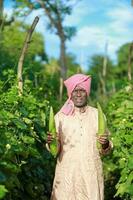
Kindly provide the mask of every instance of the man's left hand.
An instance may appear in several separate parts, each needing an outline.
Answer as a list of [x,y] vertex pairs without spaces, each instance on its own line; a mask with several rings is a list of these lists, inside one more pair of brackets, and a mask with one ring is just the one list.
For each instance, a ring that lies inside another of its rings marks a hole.
[[104,149],[108,148],[109,144],[108,135],[106,134],[100,136],[98,136],[97,139],[102,146],[103,150]]

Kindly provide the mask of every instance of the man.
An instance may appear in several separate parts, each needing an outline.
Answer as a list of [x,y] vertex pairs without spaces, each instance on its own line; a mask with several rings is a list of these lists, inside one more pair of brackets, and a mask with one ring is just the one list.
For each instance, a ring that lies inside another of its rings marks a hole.
[[[104,200],[104,191],[103,178],[102,165],[100,157],[100,154],[106,154],[111,148],[111,144],[108,140],[106,132],[102,137],[97,137],[98,127],[98,113],[97,109],[87,105],[87,98],[90,93],[91,77],[81,74],[76,74],[67,79],[64,83],[67,89],[68,95],[69,98],[59,112],[55,116],[56,127],[58,135],[59,141],[59,155],[57,159],[57,163],[55,172],[55,176],[52,191],[51,200]],[[101,145],[101,149],[99,153],[96,143],[98,140]],[[48,143],[50,143],[52,139],[49,133],[48,139]]]

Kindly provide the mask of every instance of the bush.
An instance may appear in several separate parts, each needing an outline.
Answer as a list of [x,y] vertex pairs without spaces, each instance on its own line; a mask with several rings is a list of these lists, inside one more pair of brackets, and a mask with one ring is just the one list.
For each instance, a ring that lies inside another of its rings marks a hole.
[[[111,199],[120,199],[129,200],[133,199],[133,159],[132,155],[133,151],[133,117],[133,86],[129,84],[123,89],[116,93],[107,104],[106,110],[108,121],[109,126],[112,133],[112,140],[114,145],[114,149],[111,155],[106,158],[105,159],[104,168],[105,166],[106,194],[106,199],[110,200]],[[115,185],[115,188],[111,186]]]
[[[3,189],[0,188],[0,195],[4,195],[3,196],[5,200],[15,200],[19,199],[32,200],[37,199],[44,200],[49,199],[51,190],[51,185],[53,178],[55,162],[51,156],[45,148],[45,143],[47,128],[47,123],[49,108],[49,102],[45,99],[42,103],[30,93],[28,95],[26,91],[30,91],[25,88],[23,96],[18,96],[17,86],[13,85],[12,87],[5,92],[0,94],[0,128],[1,132],[0,137],[0,183]],[[4,197],[5,192],[7,192],[6,196]]]

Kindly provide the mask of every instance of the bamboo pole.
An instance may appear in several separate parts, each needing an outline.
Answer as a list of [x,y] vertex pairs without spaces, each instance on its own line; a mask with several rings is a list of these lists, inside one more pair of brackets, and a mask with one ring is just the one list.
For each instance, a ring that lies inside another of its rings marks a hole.
[[63,79],[64,78],[60,77],[60,84],[59,95],[60,93],[59,97],[60,103],[62,102],[63,92]]
[[128,80],[131,81],[132,79],[132,75],[131,70],[132,72],[131,67],[132,67],[132,63],[133,49],[133,42],[132,42],[129,47],[129,51],[128,62]]
[[105,54],[103,60],[103,72],[102,73],[103,77],[106,77],[107,71],[107,61],[108,63],[107,56],[108,46],[108,42],[106,42],[105,47]]
[[23,84],[22,73],[24,58],[29,45],[31,41],[32,34],[39,20],[39,18],[40,17],[36,16],[30,28],[27,33],[24,43],[23,47],[21,51],[21,54],[19,58],[18,65],[18,70],[17,74],[18,82],[18,89],[19,95],[22,95],[23,91]]
[[108,60],[107,59],[108,44],[108,42],[106,42],[105,47],[105,53],[103,58],[103,62],[102,71],[103,72],[99,73],[99,78],[101,83],[102,89],[103,96],[104,95],[106,95],[106,83],[107,69]]

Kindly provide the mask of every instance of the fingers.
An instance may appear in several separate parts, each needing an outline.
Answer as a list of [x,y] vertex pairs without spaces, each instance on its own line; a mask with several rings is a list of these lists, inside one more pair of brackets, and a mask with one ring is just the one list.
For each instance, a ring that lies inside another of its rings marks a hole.
[[105,144],[109,142],[108,141],[107,136],[103,135],[102,136],[98,136],[97,139],[101,144]]
[[53,135],[49,132],[48,131],[47,136],[51,136]]
[[108,140],[108,137],[104,136],[97,136],[97,139],[100,140]]
[[53,138],[52,134],[48,132],[47,137],[47,143],[50,144],[54,138]]
[[[55,139],[55,137],[53,137],[51,133],[49,131],[47,134],[47,143],[50,144],[53,140],[54,139]],[[59,140],[59,136],[56,134],[56,139]]]
[[99,139],[98,141],[102,144],[107,144],[108,142],[108,140]]

